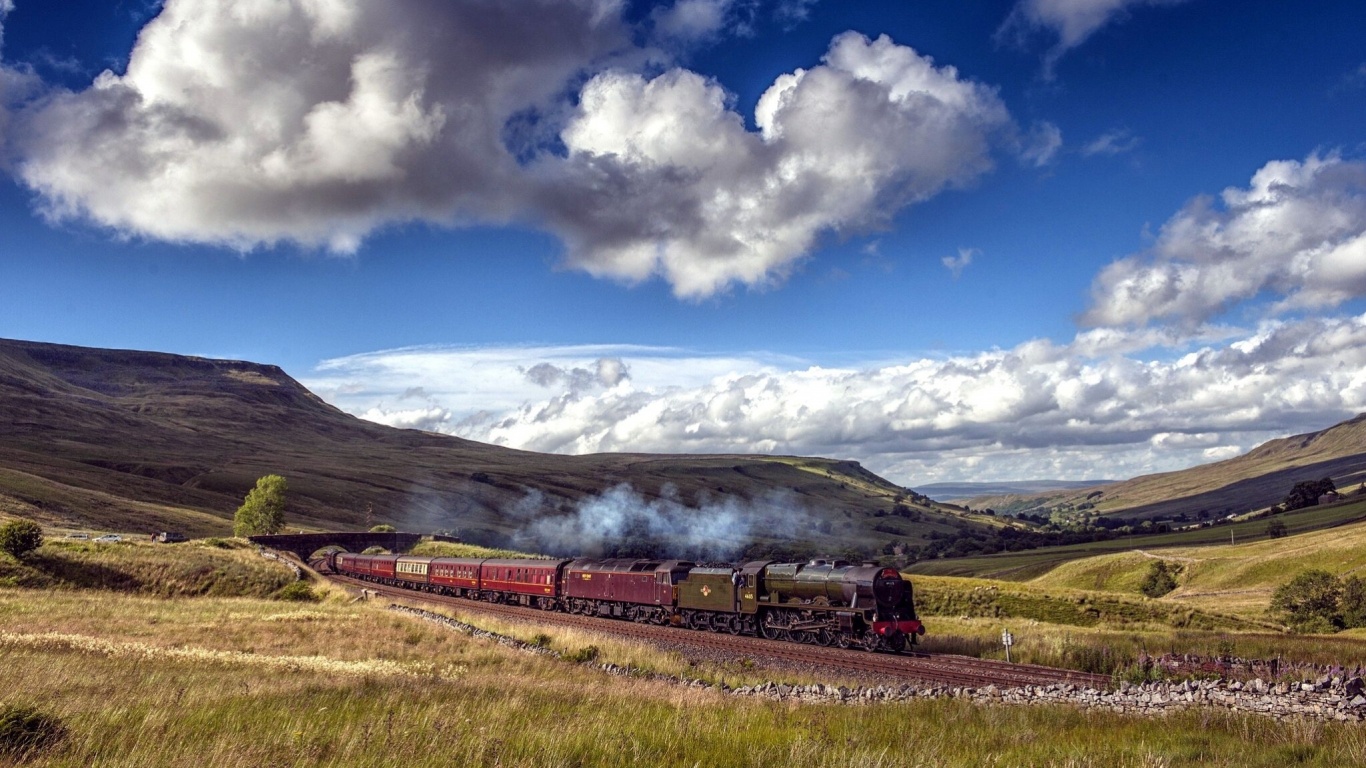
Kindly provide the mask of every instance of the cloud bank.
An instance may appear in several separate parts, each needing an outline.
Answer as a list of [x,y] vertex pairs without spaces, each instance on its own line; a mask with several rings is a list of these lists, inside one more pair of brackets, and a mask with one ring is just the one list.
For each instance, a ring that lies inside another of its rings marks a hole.
[[[889,39],[846,33],[835,38],[820,63],[779,76],[759,101],[752,131],[721,84],[672,64],[672,48],[721,34],[738,5],[724,0],[679,0],[633,28],[617,0],[519,0],[515,2],[306,0],[255,3],[168,0],[161,13],[141,30],[124,74],[105,71],[84,91],[53,90],[12,110],[7,154],[50,218],[89,221],[125,236],[250,249],[287,242],[349,255],[386,224],[419,221],[448,225],[518,222],[548,229],[564,241],[569,263],[596,275],[632,282],[663,276],[681,297],[704,297],[736,284],[758,286],[782,279],[826,235],[874,228],[902,208],[971,182],[991,168],[994,148],[1019,148],[1018,130],[994,90]],[[1054,151],[1046,142],[1034,161]]]
[[[420,381],[446,414],[427,428],[505,446],[560,453],[617,451],[799,454],[854,458],[906,485],[942,480],[1096,476],[1125,476],[1178,468],[1234,455],[1276,435],[1324,427],[1366,409],[1366,316],[1270,323],[1222,342],[1201,345],[1177,357],[1122,355],[1124,338],[1088,331],[1065,346],[1039,340],[1010,349],[860,368],[828,368],[788,361],[688,355],[678,350],[635,348],[408,350],[330,361],[306,383],[345,409],[384,423],[405,426],[404,409],[377,405],[383,390],[347,393],[350,382],[412,381],[418,370],[428,372]],[[495,407],[469,407],[452,393],[479,386],[469,378],[478,365],[496,380],[520,380]],[[538,366],[548,357],[566,374],[546,377]],[[629,369],[630,376],[598,376],[602,369]]]

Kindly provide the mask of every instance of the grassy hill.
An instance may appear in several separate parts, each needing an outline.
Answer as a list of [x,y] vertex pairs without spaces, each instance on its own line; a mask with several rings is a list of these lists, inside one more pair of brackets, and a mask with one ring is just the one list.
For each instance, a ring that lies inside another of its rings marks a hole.
[[[927,560],[914,563],[906,570],[919,574],[987,578],[1014,581],[1028,581],[1049,573],[1063,564],[1103,555],[1141,550],[1164,553],[1172,548],[1209,546],[1266,539],[1267,518],[1259,518],[1217,526],[1165,533],[1124,537],[1103,541],[975,557]],[[1355,497],[1335,504],[1307,508],[1279,515],[1274,518],[1282,521],[1290,534],[1320,531],[1331,533],[1351,524],[1366,522],[1366,499]]]
[[1366,483],[1366,413],[1347,421],[1320,431],[1270,441],[1241,456],[1232,459],[1175,472],[1148,475],[1109,485],[1032,494],[1013,494],[975,497],[969,504],[975,508],[990,508],[1005,514],[1089,511],[1101,515],[1113,514],[1137,520],[1173,517],[1184,513],[1193,520],[1202,513],[1213,518],[1265,508],[1282,501],[1296,482],[1329,477],[1342,489]]
[[197,536],[228,533],[232,514],[258,476],[282,473],[289,480],[289,525],[301,528],[354,528],[382,522],[417,531],[452,530],[472,540],[500,544],[539,519],[573,517],[583,502],[625,483],[648,502],[668,496],[705,519],[723,504],[733,515],[736,531],[711,532],[717,537],[780,543],[804,540],[835,551],[850,546],[872,552],[888,537],[886,516],[899,502],[910,516],[890,527],[913,543],[960,525],[997,525],[981,518],[967,519],[867,471],[856,462],[805,457],[619,454],[564,456],[519,451],[431,433],[396,429],[360,420],[328,405],[277,367],[237,361],[0,340],[0,517],[28,517],[55,527],[142,532],[170,529]]
[[[1274,539],[1259,537],[1236,544],[1176,547],[1153,550],[1148,549],[1096,556],[1065,563],[1028,583],[1040,587],[1085,589],[1138,594],[1138,584],[1157,557],[1179,567],[1178,588],[1161,600],[1203,609],[1228,611],[1250,616],[1265,613],[1274,590],[1301,572],[1319,568],[1340,576],[1361,575],[1366,566],[1366,521],[1351,524]],[[1366,507],[1366,502],[1359,502],[1351,506]]]

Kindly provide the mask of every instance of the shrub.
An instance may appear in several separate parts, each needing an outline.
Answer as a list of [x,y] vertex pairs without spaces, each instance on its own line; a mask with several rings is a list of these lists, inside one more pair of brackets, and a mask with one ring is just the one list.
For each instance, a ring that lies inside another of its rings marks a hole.
[[1342,619],[1339,613],[1344,584],[1337,578],[1324,570],[1312,569],[1300,574],[1274,591],[1270,608],[1285,615],[1288,624],[1299,631],[1306,632],[1332,631],[1342,626]]
[[593,662],[600,656],[600,649],[595,645],[590,645],[572,652],[566,652],[563,656],[564,659],[572,662],[582,663]]
[[1175,576],[1178,571],[1177,567],[1163,560],[1156,560],[1151,564],[1148,572],[1140,584],[1140,591],[1146,596],[1153,598],[1159,598],[1173,591],[1177,585]]
[[43,750],[59,742],[65,735],[65,728],[57,718],[31,707],[16,705],[8,705],[0,708],[0,755],[16,757],[22,760]]
[[41,546],[43,540],[41,527],[37,523],[27,520],[14,520],[0,526],[0,549],[19,559]]
[[1269,538],[1275,539],[1287,536],[1287,527],[1283,520],[1276,519],[1269,521],[1266,527],[1266,532]]
[[286,601],[309,602],[317,602],[321,600],[321,596],[316,593],[303,581],[296,581],[287,585],[279,590],[273,595],[274,599]]
[[396,532],[396,528],[392,525],[386,524],[379,524],[370,528],[368,532],[375,533],[391,533]]

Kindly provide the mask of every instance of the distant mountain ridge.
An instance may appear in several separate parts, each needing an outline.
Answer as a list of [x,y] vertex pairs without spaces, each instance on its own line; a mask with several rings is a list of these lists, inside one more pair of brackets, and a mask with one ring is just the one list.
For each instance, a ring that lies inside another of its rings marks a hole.
[[944,482],[916,486],[914,490],[937,501],[951,503],[991,496],[1000,496],[1012,494],[1027,494],[1095,487],[1120,482],[1115,480],[1087,480],[1075,481],[1044,480],[988,482]]
[[[383,521],[416,531],[446,529],[489,538],[510,535],[531,519],[569,515],[579,503],[626,483],[646,501],[668,496],[687,506],[732,500],[740,507],[775,495],[785,501],[753,523],[754,533],[778,540],[805,538],[836,548],[842,541],[870,547],[893,531],[914,543],[965,524],[955,513],[921,499],[851,461],[784,456],[611,454],[570,456],[520,451],[439,434],[393,428],[362,420],[331,407],[276,366],[151,352],[99,349],[0,339],[0,516],[32,517],[48,524],[127,531],[172,529],[195,535],[228,534],[232,514],[259,475],[282,473],[289,481],[289,519],[294,526],[352,529]],[[898,502],[916,512],[914,520],[882,521]]]
[[1223,461],[1179,471],[1143,476],[1114,484],[1061,491],[1020,494],[989,494],[970,499],[971,507],[987,507],[1010,514],[1048,512],[1055,509],[1077,510],[1085,506],[1096,514],[1112,514],[1135,519],[1153,519],[1184,514],[1191,517],[1237,514],[1274,505],[1284,499],[1295,483],[1329,477],[1342,489],[1366,483],[1366,413],[1322,430],[1269,441],[1243,455]]

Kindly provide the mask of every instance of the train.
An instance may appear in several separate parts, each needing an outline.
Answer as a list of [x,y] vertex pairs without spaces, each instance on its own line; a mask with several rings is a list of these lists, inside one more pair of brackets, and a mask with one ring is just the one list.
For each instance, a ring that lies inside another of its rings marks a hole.
[[326,562],[334,572],[366,581],[443,595],[556,611],[829,646],[900,653],[926,633],[916,613],[912,584],[895,568],[836,560],[814,560],[798,563],[755,561],[739,564],[701,564],[680,560],[612,559],[483,559],[333,552]]

